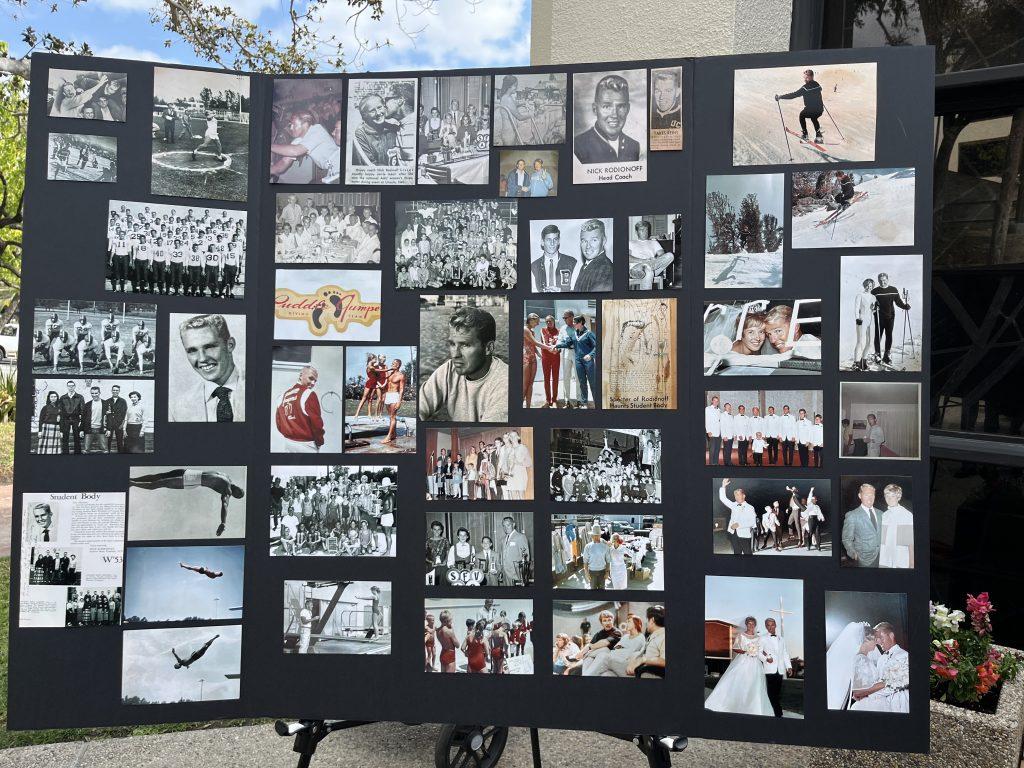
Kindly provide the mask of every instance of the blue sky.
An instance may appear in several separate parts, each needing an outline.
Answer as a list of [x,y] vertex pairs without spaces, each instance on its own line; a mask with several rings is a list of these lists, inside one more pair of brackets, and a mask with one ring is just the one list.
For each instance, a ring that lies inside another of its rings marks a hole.
[[[171,621],[193,616],[209,619],[241,619],[241,612],[229,609],[242,606],[244,546],[223,546],[129,547],[126,553],[125,599],[124,616],[144,616],[150,621]],[[181,568],[178,563],[203,567],[224,573],[220,578],[213,578]]]
[[[325,26],[350,43],[346,50],[356,53],[355,39],[388,40],[392,45],[359,56],[349,71],[422,70],[473,67],[519,66],[529,64],[530,0],[439,0],[426,11],[420,2],[385,0],[385,17],[379,22],[363,18],[357,30],[348,22],[350,10],[344,0],[331,0],[325,9]],[[67,39],[88,43],[96,55],[189,64],[205,64],[185,45],[175,40],[169,48],[163,44],[171,35],[150,21],[150,11],[159,0],[87,0],[77,7],[62,2],[57,13],[50,13],[48,1],[30,0],[27,7],[0,11],[0,39],[8,41],[15,56],[25,53],[25,46],[20,41],[21,31],[27,26]],[[265,28],[281,28],[286,18],[286,4],[279,0],[234,0],[229,5]]]

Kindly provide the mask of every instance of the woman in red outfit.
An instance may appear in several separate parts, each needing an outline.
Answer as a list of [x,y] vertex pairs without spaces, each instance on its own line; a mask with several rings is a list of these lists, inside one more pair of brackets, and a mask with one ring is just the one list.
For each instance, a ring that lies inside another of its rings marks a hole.
[[558,339],[559,332],[556,326],[556,322],[554,316],[548,315],[545,319],[545,324],[541,329],[542,340],[546,348],[541,353],[541,358],[547,407],[557,407],[558,391],[558,380],[561,360],[560,352],[553,348]]

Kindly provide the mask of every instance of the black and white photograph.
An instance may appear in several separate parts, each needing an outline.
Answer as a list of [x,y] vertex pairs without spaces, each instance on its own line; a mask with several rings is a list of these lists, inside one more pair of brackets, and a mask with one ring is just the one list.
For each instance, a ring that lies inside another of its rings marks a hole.
[[239,699],[242,624],[171,628],[132,629],[124,631],[122,637],[122,667],[121,704],[128,705],[168,704]]
[[211,298],[235,299],[244,296],[246,272],[247,211],[110,200],[108,213],[105,281],[111,291]]
[[525,587],[534,583],[534,538],[533,515],[529,512],[458,511],[443,513],[430,513],[426,514],[427,528],[425,548],[425,586],[455,587],[466,586],[505,587]]
[[628,251],[629,255],[628,282],[629,290],[654,290],[681,289],[683,284],[683,215],[679,213],[667,214],[639,215],[628,217],[629,229]]
[[859,475],[841,477],[841,504],[843,511],[841,565],[845,567],[884,568],[915,568],[915,561],[912,477],[897,475]]
[[96,182],[114,183],[118,180],[117,137],[62,133],[50,133],[48,143],[47,168],[47,179],[53,181]]
[[491,140],[490,115],[492,77],[484,75],[422,77],[418,119],[418,155],[416,180],[418,184],[447,184],[480,185],[488,183]]
[[839,458],[859,458],[893,460],[915,460],[921,458],[921,384],[914,382],[840,382],[840,413]]
[[910,712],[909,618],[906,593],[825,591],[825,636],[828,709],[905,714]]
[[499,163],[498,196],[503,197],[557,197],[559,152],[555,150],[531,149],[515,149],[499,151]]
[[47,84],[47,116],[54,118],[69,118],[118,122],[124,122],[126,113],[127,75],[123,73],[88,70],[73,70],[49,68]]
[[34,381],[35,403],[32,416],[31,453],[50,455],[67,454],[154,453],[155,391],[153,378],[91,378],[73,379],[36,377]]
[[600,355],[596,299],[583,298],[552,300],[531,298],[524,301],[524,318],[523,408],[594,408],[598,395],[596,371],[596,360]]
[[683,74],[682,67],[663,67],[650,69],[650,151],[677,151],[683,149],[683,129],[682,106]]
[[128,504],[128,541],[203,539],[240,539],[245,537],[246,519],[247,468],[243,466],[137,466],[130,468]]
[[243,593],[244,545],[209,545],[205,546],[129,546],[125,553],[125,598],[123,623],[127,625],[160,624],[243,619]]
[[125,494],[106,492],[26,493],[22,495],[20,561],[17,566],[20,577],[18,596],[18,627],[70,627],[115,625],[120,622],[124,528]]
[[822,478],[806,479],[789,479],[734,477],[713,478],[712,495],[713,550],[715,554],[744,556],[751,555],[831,556],[833,515],[831,480]]
[[273,82],[273,101],[271,111],[270,152],[270,182],[284,184],[338,184],[341,178],[342,158],[342,79],[306,78],[276,78]]
[[824,459],[824,400],[822,390],[746,390],[732,391],[710,390],[705,393],[704,428],[706,442],[705,463],[710,466],[767,467],[821,467]]
[[341,346],[277,345],[272,349],[271,399],[270,406],[270,452],[275,453],[341,453],[343,444],[344,382],[344,350]]
[[914,168],[872,168],[829,171],[797,171],[792,174],[791,219],[793,248],[831,248],[912,246],[914,242],[916,172]]
[[161,67],[153,69],[152,166],[151,194],[245,202],[248,194],[250,112],[250,82],[248,77],[229,73]]
[[793,66],[758,69],[739,69],[735,71],[733,98],[733,166],[796,163],[872,162],[875,158],[877,103],[877,64],[873,62],[864,63]]
[[286,580],[284,584],[283,605],[283,653],[291,654],[391,655],[391,640],[392,582],[376,581],[314,581]]
[[414,346],[388,346],[379,345],[372,347],[348,347],[345,356],[344,402],[345,453],[372,454],[416,453],[417,435],[417,392],[418,348]]
[[609,217],[584,219],[544,220],[536,219],[530,220],[530,257],[531,289],[534,293],[549,292],[567,292],[584,293],[613,291],[614,286],[613,219]]
[[676,410],[678,400],[678,373],[677,298],[636,298],[627,299],[604,299],[601,303],[602,334],[601,345],[603,360],[601,366],[602,408],[618,410]]
[[444,201],[423,200],[395,203],[395,285],[398,290],[442,289],[469,289],[512,290],[517,284],[518,201],[478,200]]
[[416,183],[417,95],[418,80],[414,78],[390,79],[348,79],[348,101],[345,131],[346,160],[345,167],[345,185],[407,185]]
[[67,299],[36,299],[33,316],[33,347],[32,370],[35,375],[103,376],[109,378],[120,376],[145,378],[154,376],[157,306],[153,304]]
[[704,664],[705,668],[704,708],[715,712],[784,718],[803,718],[805,666],[803,580],[718,576],[705,576]]
[[612,600],[606,602],[591,600],[578,601],[554,600],[552,618],[553,640],[552,650],[553,674],[557,676],[592,676],[643,679],[664,679],[667,671],[666,650],[665,606],[661,603]]
[[813,298],[790,300],[763,299],[705,302],[703,320],[703,364],[705,376],[718,375],[732,376],[741,375],[763,376],[774,375],[812,375],[821,373],[822,299]]
[[502,295],[491,294],[455,295],[420,295],[419,386],[418,414],[421,421],[476,422],[508,422],[509,406],[509,314],[508,299]]
[[398,471],[395,465],[277,465],[271,467],[269,532],[271,556],[395,557],[396,552],[396,527]]
[[426,429],[426,457],[425,472],[427,501],[530,501],[534,499],[534,431],[532,427],[471,427]]
[[280,264],[381,264],[380,224],[381,219],[380,194],[375,192],[309,192],[301,194],[281,193],[276,194],[275,261]]
[[500,147],[538,146],[564,144],[566,133],[566,105],[567,77],[565,73],[514,73],[494,77],[493,146]]
[[572,81],[573,99],[573,184],[599,183],[642,182],[647,180],[648,129],[647,69],[574,73]]
[[533,623],[533,601],[528,599],[447,598],[426,598],[424,603],[425,617],[424,640],[426,673],[534,674]]
[[706,188],[704,288],[777,288],[783,285],[783,249],[785,220],[784,197],[784,174],[739,174],[707,177]]
[[298,341],[379,341],[381,320],[381,284],[382,274],[380,270],[340,269],[290,269],[275,269],[274,320],[274,339]]
[[661,431],[657,429],[584,429],[561,428],[551,430],[549,489],[551,501],[561,502],[592,502],[645,504],[660,504],[662,500],[662,450]]
[[923,260],[921,255],[845,255],[841,257],[840,281],[839,369],[843,371],[875,372],[886,373],[921,370],[924,345],[922,324],[923,316]]
[[170,422],[240,423],[245,421],[246,385],[245,381],[246,315],[238,315],[171,313],[169,317],[168,388],[168,402],[167,417]]
[[556,514],[551,516],[552,585],[555,589],[632,590],[663,591],[665,570],[664,531],[663,517],[659,515],[604,515],[588,514],[572,515]]

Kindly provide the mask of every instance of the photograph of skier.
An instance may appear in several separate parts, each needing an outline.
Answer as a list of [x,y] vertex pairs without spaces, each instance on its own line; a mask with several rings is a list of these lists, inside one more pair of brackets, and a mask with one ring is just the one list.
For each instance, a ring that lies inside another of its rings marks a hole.
[[784,205],[784,174],[775,174],[753,174],[709,175],[706,182],[704,288],[781,288],[783,277]]
[[873,161],[875,156],[877,88],[877,64],[865,63],[739,70],[735,72],[734,99],[733,166],[793,163],[854,162]]
[[828,248],[910,246],[914,245],[915,168],[888,168],[827,171],[795,171],[792,175],[792,248]]

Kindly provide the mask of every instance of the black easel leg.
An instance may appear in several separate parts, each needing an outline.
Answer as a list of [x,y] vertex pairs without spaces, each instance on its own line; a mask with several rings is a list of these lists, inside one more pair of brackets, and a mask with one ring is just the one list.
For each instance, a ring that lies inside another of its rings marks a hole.
[[530,735],[533,764],[534,768],[542,768],[539,738],[539,732],[537,728],[530,728]]

